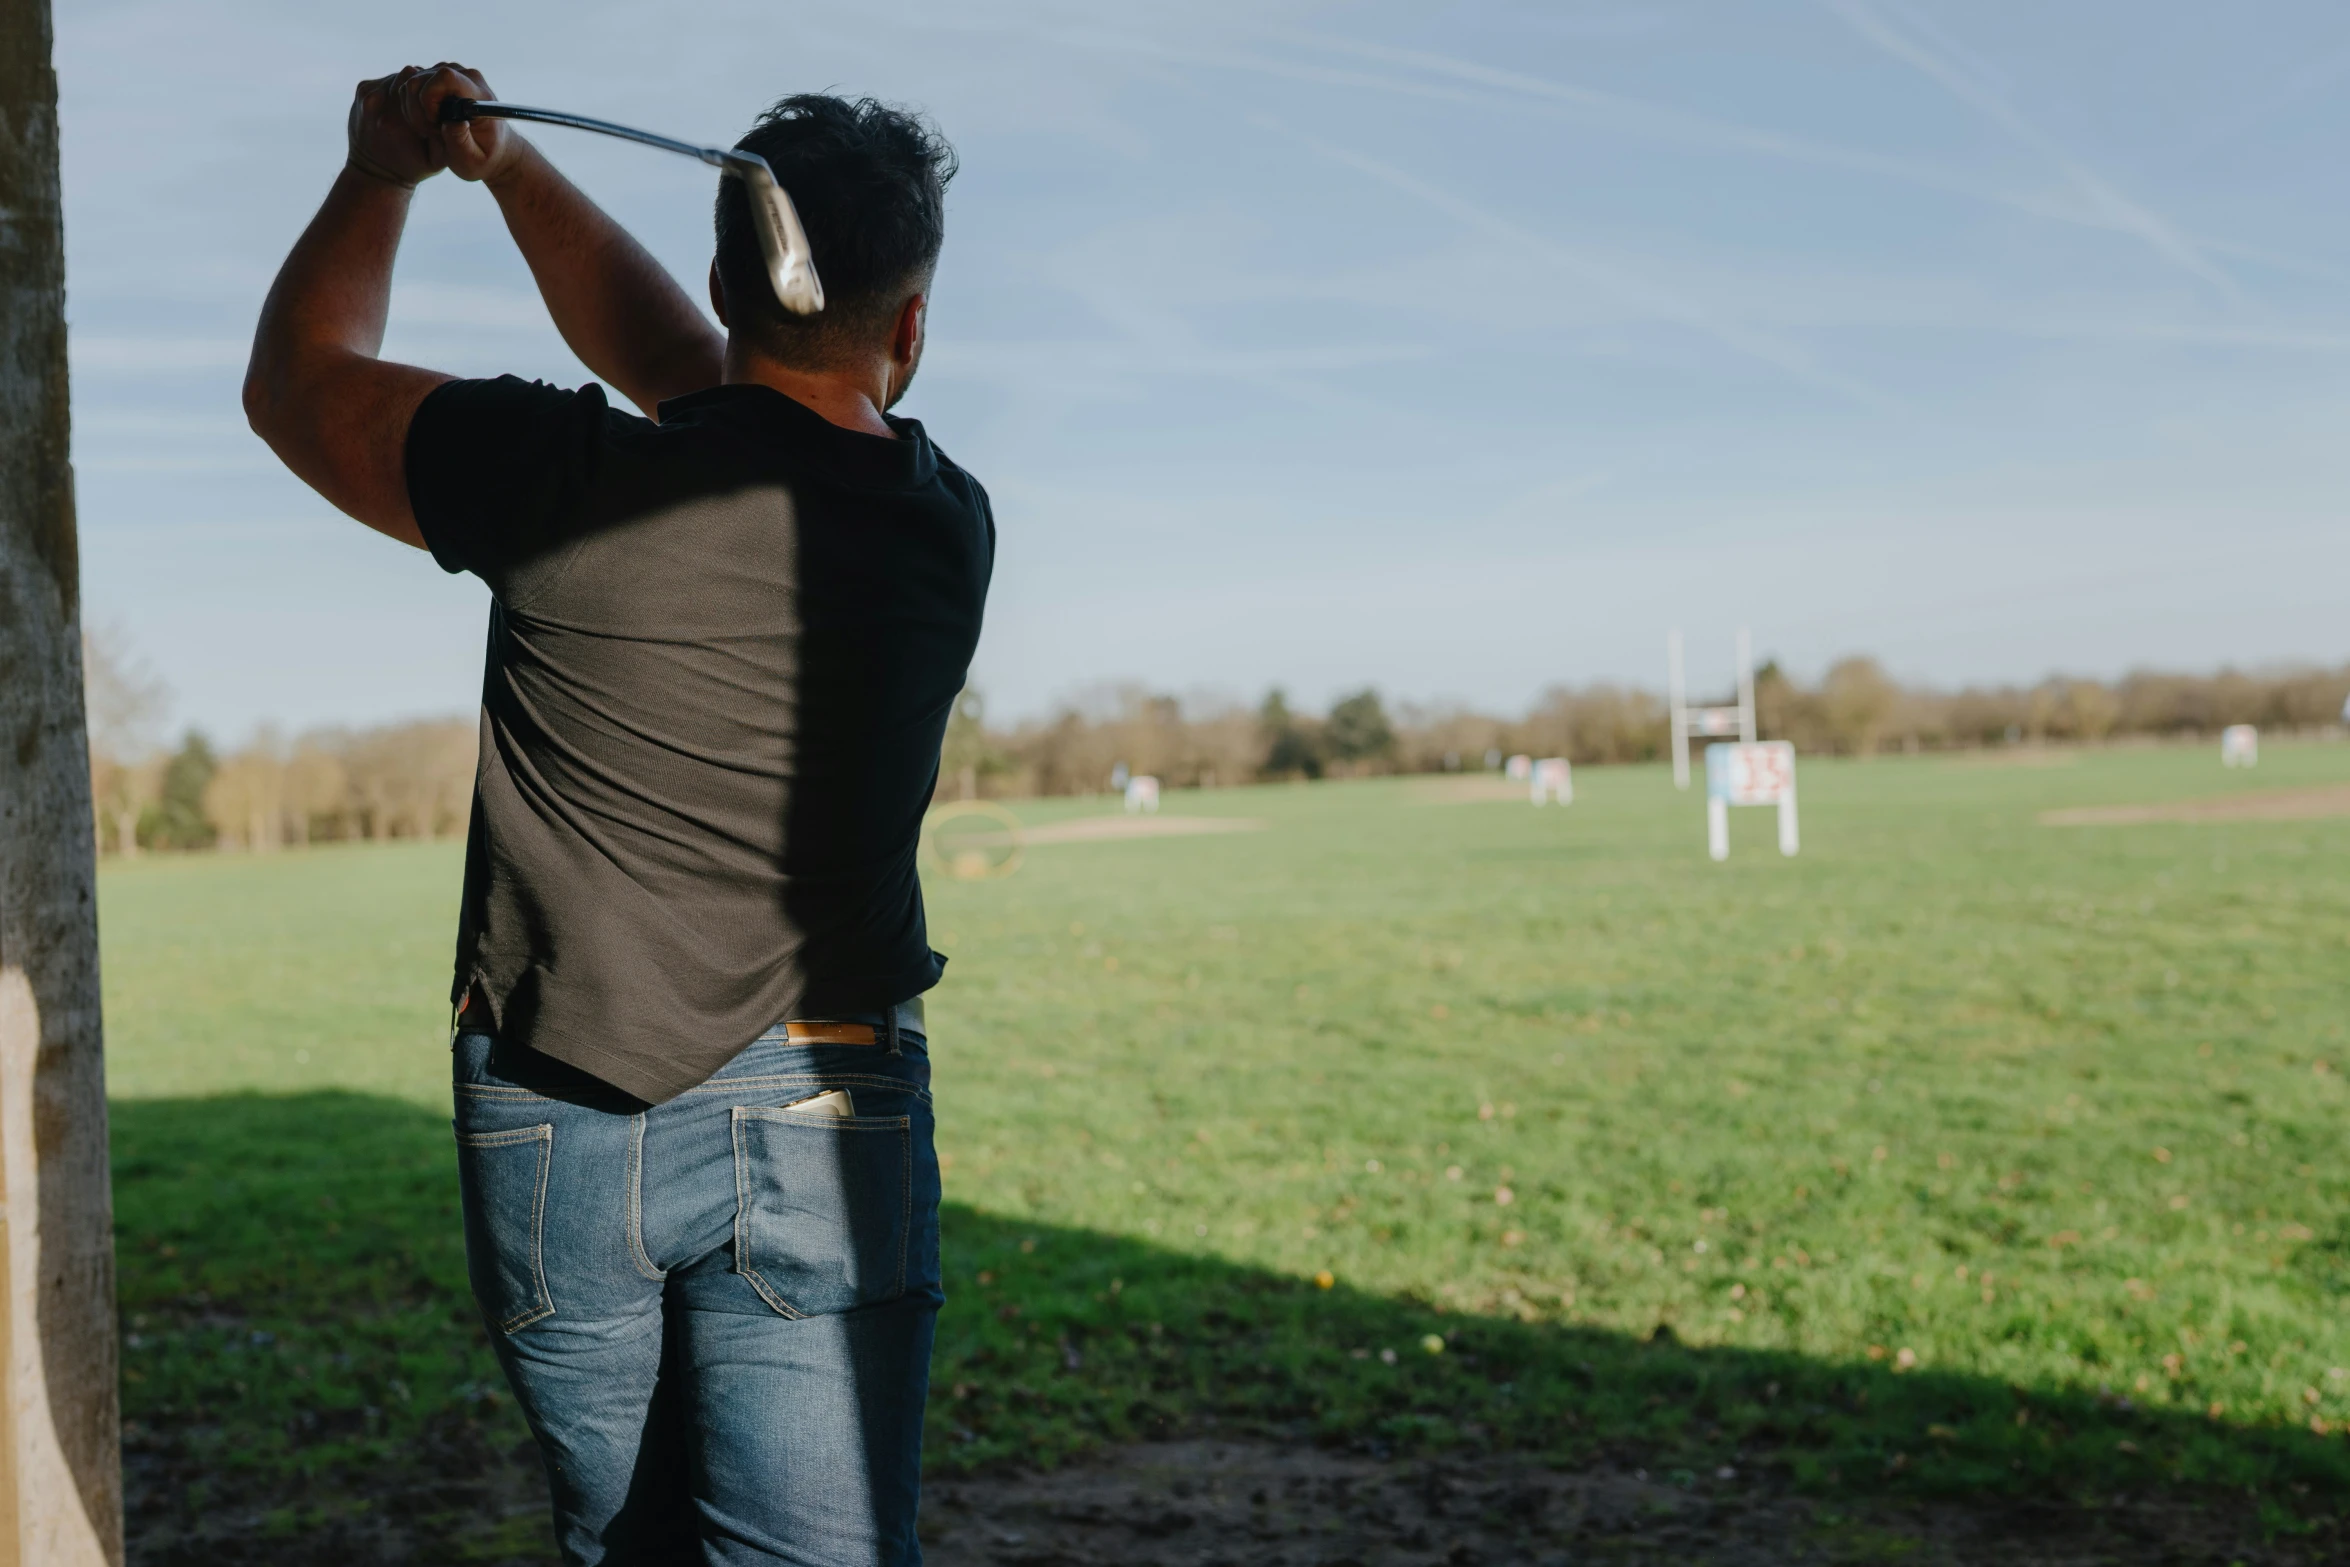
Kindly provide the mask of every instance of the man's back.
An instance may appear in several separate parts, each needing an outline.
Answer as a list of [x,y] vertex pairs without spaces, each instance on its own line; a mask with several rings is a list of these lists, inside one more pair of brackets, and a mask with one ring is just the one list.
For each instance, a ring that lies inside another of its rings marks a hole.
[[408,438],[408,481],[419,526],[443,567],[478,573],[496,593],[484,690],[483,747],[459,941],[457,990],[486,1000],[502,1034],[655,1103],[696,1085],[779,1017],[888,1006],[935,984],[941,963],[926,942],[915,856],[943,729],[976,643],[995,543],[985,493],[906,420],[894,440],[841,428],[765,386],[722,386],[664,403],[659,424],[609,409],[597,388],[574,392],[509,379],[446,384],[418,409]]

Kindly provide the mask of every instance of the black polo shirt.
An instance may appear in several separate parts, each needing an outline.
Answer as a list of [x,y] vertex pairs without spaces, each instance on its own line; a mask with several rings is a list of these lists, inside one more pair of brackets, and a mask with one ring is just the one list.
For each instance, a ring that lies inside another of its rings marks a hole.
[[651,1103],[696,1086],[776,1020],[891,1005],[935,985],[945,960],[929,948],[915,858],[945,726],[976,646],[993,559],[994,527],[986,494],[909,420],[890,419],[897,440],[846,430],[769,387],[730,384],[661,404],[658,423],[610,408],[598,385],[573,391],[508,377],[443,384],[420,405],[406,440],[408,493],[426,541],[443,568],[478,574],[494,593],[454,992],[485,996],[502,1036],[575,1065]]

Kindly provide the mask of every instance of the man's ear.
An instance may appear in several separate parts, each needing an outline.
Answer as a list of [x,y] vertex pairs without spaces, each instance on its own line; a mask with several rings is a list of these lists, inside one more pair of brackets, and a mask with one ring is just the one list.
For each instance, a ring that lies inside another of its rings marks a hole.
[[912,365],[919,362],[925,333],[927,300],[925,293],[915,293],[904,303],[896,320],[891,347],[892,361],[899,364]]
[[708,293],[713,312],[722,327],[729,326],[724,287],[714,258],[708,272]]

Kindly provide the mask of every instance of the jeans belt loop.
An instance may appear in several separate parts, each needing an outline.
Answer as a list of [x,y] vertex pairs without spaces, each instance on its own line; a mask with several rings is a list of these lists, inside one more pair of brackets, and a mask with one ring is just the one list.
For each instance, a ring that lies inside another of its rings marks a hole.
[[899,1057],[902,1053],[899,1025],[898,1004],[892,1003],[883,1008],[887,1043],[887,1054],[891,1057]]

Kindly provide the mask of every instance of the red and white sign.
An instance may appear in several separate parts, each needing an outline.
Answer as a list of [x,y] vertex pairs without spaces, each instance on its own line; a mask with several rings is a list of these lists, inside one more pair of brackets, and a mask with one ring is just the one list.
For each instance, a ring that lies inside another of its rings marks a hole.
[[1708,794],[1732,806],[1776,805],[1793,794],[1795,782],[1795,755],[1792,743],[1783,741],[1714,745],[1706,751]]
[[1795,755],[1792,743],[1780,741],[1712,745],[1706,752],[1709,856],[1718,861],[1728,857],[1728,811],[1731,806],[1776,806],[1778,811],[1779,845],[1782,855],[1796,855],[1799,846],[1795,783]]

